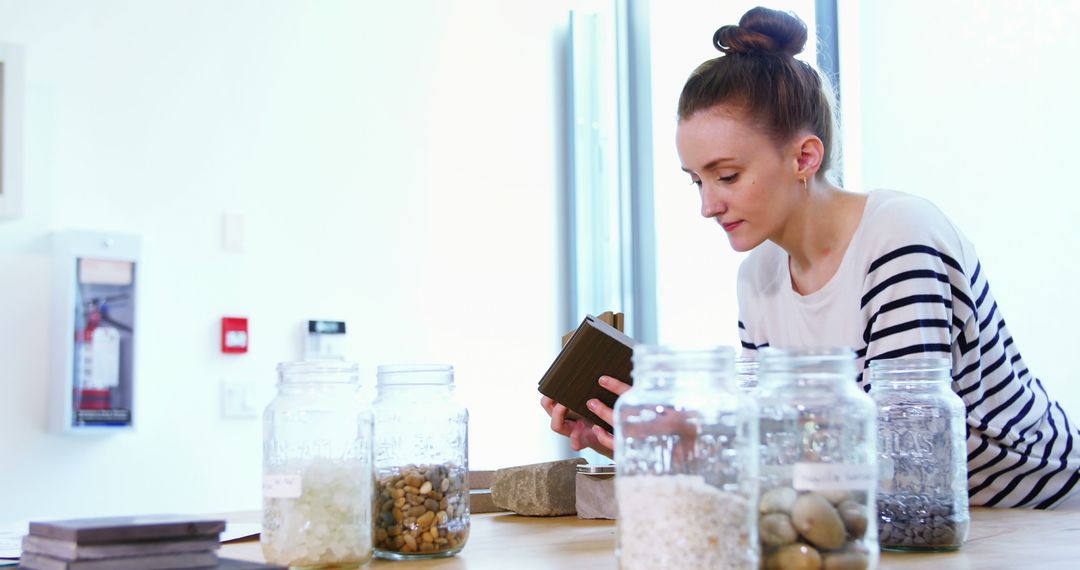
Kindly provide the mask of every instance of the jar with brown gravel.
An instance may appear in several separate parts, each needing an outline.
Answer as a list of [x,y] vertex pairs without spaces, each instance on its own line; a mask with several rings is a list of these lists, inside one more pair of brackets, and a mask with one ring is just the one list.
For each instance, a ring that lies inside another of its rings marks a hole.
[[878,407],[879,460],[882,467],[877,499],[880,542],[883,549],[902,551],[946,551],[959,549],[966,539],[970,523],[967,474],[966,417],[964,402],[951,388],[951,359],[942,357],[907,358],[873,361],[870,365],[871,394]]
[[436,558],[454,555],[463,548],[468,538],[470,526],[467,439],[468,411],[454,397],[454,370],[449,365],[385,365],[378,368],[376,398],[374,402],[376,487],[373,499],[375,556],[388,559]]

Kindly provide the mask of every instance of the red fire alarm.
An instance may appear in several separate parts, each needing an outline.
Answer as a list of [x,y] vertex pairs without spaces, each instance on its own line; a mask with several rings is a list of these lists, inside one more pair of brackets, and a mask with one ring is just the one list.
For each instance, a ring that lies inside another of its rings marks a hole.
[[248,319],[241,317],[223,317],[221,324],[221,351],[224,353],[246,353],[248,349]]

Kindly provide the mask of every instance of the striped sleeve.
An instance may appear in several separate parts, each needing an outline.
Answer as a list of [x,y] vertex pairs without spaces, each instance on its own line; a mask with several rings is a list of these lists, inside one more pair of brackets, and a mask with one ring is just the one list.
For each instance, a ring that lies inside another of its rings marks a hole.
[[741,353],[743,358],[757,358],[759,347],[754,343],[751,335],[743,321],[739,319],[738,324],[738,329],[741,346]]
[[864,388],[870,390],[868,368],[871,361],[917,355],[938,355],[952,358],[953,389],[966,405],[969,491],[972,505],[1047,508],[1064,501],[1080,480],[1080,431],[1027,368],[990,291],[989,283],[976,259],[968,261],[975,267],[966,267],[941,246],[916,244],[892,248],[869,265],[861,299],[865,347],[861,351]]

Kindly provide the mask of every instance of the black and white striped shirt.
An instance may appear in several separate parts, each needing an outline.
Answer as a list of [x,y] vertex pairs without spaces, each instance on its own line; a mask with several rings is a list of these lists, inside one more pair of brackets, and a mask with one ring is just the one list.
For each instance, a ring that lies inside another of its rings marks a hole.
[[991,293],[986,275],[976,256],[974,247],[932,203],[908,194],[883,190],[870,193],[863,216],[835,276],[820,290],[803,297],[792,290],[787,253],[769,241],[756,248],[740,267],[738,285],[740,315],[739,330],[745,354],[753,356],[762,347],[850,346],[856,350],[863,375],[858,382],[869,392],[868,365],[870,361],[930,353],[948,355],[952,361],[953,389],[966,403],[969,493],[972,505],[1046,508],[1059,503],[1080,485],[1080,426],[1072,422],[1059,404],[1049,396],[1043,383],[1028,370]]

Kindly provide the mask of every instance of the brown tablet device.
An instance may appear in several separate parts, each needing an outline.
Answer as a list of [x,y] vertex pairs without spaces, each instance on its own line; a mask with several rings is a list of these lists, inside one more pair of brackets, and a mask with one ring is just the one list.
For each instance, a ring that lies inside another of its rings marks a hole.
[[539,391],[553,400],[564,405],[573,412],[612,432],[611,426],[587,409],[586,401],[596,398],[612,408],[618,396],[597,385],[599,377],[605,375],[613,377],[627,383],[631,383],[632,355],[635,341],[614,327],[589,314],[574,332],[539,383]]

